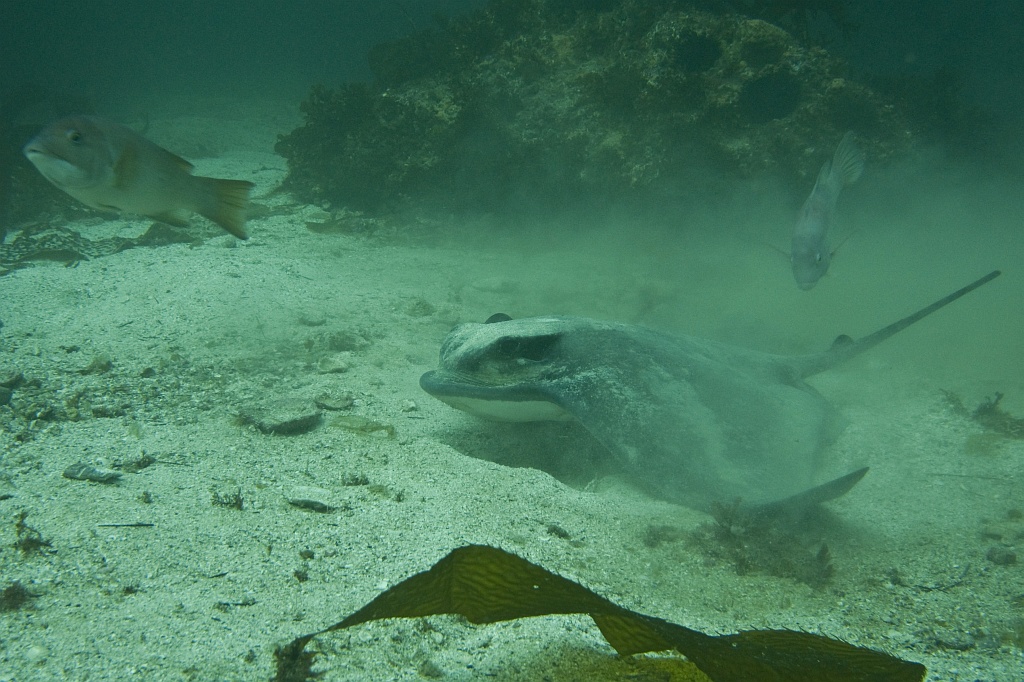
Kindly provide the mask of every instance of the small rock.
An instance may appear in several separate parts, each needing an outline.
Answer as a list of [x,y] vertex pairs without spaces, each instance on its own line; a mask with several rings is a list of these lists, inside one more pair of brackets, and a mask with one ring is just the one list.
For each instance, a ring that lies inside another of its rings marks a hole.
[[324,336],[323,341],[328,349],[335,352],[356,351],[362,350],[368,347],[370,343],[365,337],[358,333],[346,330],[340,330],[328,334]]
[[444,671],[435,663],[431,659],[426,659],[422,661],[418,667],[418,673],[422,676],[431,679],[439,679],[444,677],[445,675]]
[[88,366],[76,371],[82,375],[99,374],[103,374],[111,370],[113,366],[112,360],[105,355],[99,354],[94,357]]
[[5,370],[0,372],[0,387],[12,389],[18,388],[24,381],[24,376],[22,372],[15,370]]
[[325,514],[346,508],[345,504],[336,500],[330,491],[320,488],[308,486],[297,486],[290,489],[286,495],[286,500],[290,505],[304,510]]
[[937,648],[953,651],[968,651],[976,647],[977,643],[974,638],[970,633],[948,630],[942,630],[934,633],[934,643]]
[[257,409],[240,411],[237,418],[238,423],[253,426],[262,433],[270,435],[298,435],[311,431],[319,425],[321,418],[320,410],[302,401],[286,401]]
[[405,313],[411,317],[427,317],[433,315],[436,311],[436,307],[424,299],[417,297],[406,306]]
[[354,403],[354,397],[350,394],[341,394],[337,395],[325,392],[318,395],[314,400],[315,405],[320,409],[328,411],[340,411],[350,409]]
[[319,501],[306,498],[288,498],[289,504],[298,508],[319,513],[332,513],[336,508]]
[[348,371],[352,365],[349,353],[338,353],[320,358],[317,362],[317,372],[321,374],[343,373]]
[[986,553],[986,558],[994,564],[1004,566],[1015,565],[1017,562],[1017,556],[1015,552],[1009,548],[997,545],[989,548]]
[[49,653],[47,649],[41,645],[36,644],[29,647],[25,653],[25,658],[29,663],[38,664],[45,662]]
[[318,313],[307,313],[299,313],[297,320],[298,324],[308,327],[319,327],[324,325],[327,321],[326,317]]

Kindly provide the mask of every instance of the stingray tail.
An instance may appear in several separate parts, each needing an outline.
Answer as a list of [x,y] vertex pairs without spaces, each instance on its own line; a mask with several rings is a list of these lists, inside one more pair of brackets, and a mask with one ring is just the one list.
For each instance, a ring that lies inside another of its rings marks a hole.
[[844,336],[839,337],[830,349],[826,352],[806,357],[801,365],[801,377],[807,377],[822,372],[850,359],[870,349],[927,316],[978,288],[999,276],[1002,271],[996,270],[922,309],[861,339],[853,340]]

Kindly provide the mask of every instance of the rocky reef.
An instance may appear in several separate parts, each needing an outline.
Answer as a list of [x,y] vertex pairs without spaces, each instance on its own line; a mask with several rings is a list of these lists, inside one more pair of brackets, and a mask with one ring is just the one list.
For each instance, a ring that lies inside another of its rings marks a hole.
[[286,188],[305,200],[373,210],[408,203],[490,210],[519,202],[558,204],[598,197],[610,199],[666,192],[711,170],[746,175],[772,170],[807,185],[846,130],[853,130],[874,163],[907,147],[912,134],[898,111],[869,88],[844,77],[844,65],[821,48],[803,44],[777,25],[730,11],[711,12],[677,0],[495,0],[476,13],[374,48],[369,55],[375,83],[350,83],[337,88],[315,87],[302,106],[305,124],[281,138],[276,148],[290,163]]

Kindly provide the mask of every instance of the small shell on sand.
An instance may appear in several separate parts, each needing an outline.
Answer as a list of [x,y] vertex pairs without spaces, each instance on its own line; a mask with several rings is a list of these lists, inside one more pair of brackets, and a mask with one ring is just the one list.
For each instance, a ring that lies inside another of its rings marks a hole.
[[122,475],[117,472],[97,468],[84,462],[77,462],[67,467],[63,473],[63,477],[74,480],[82,480],[105,484],[114,483],[120,479]]
[[348,371],[352,365],[351,359],[349,353],[342,352],[322,357],[317,362],[317,372],[321,374],[343,373]]

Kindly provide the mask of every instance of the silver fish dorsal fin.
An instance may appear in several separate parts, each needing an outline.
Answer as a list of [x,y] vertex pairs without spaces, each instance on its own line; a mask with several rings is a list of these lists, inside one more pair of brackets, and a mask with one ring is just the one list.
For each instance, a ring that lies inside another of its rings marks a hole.
[[865,158],[855,141],[855,137],[853,131],[848,131],[841,140],[833,156],[832,166],[839,174],[842,179],[842,183],[845,187],[855,182],[861,175],[864,169]]

